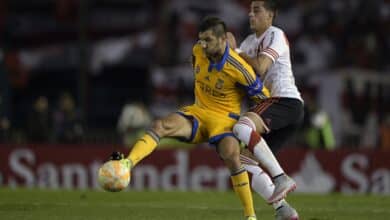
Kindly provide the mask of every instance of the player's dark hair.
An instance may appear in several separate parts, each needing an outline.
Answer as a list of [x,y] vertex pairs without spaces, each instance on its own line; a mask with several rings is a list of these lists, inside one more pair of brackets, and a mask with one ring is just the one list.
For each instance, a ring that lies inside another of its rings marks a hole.
[[264,2],[264,8],[268,10],[268,11],[272,11],[274,14],[273,20],[276,16],[278,11],[278,5],[277,0],[251,0],[251,2],[260,1]]
[[199,26],[199,32],[204,32],[208,30],[212,30],[215,35],[215,36],[220,37],[226,34],[226,24],[220,19],[216,17],[213,17],[209,16],[211,17],[206,17],[204,18]]

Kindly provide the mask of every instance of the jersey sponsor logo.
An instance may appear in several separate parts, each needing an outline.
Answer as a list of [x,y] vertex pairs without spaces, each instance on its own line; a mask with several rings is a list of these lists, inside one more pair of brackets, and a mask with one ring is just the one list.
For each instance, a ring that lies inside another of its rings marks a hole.
[[225,98],[226,96],[227,95],[223,93],[214,89],[208,85],[204,83],[201,81],[197,80],[198,85],[199,83],[199,88],[204,92],[209,95],[220,98]]
[[244,183],[235,184],[234,187],[242,187],[248,184],[247,182],[242,182]]

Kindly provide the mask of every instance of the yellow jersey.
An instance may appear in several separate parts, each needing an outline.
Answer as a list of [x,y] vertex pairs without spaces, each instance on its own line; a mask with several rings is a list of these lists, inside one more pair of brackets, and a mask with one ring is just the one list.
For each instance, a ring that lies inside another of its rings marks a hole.
[[220,62],[218,63],[212,63],[206,56],[203,49],[200,44],[196,44],[193,48],[193,67],[195,82],[195,86],[194,90],[195,96],[195,104],[202,108],[222,114],[231,113],[239,115],[241,110],[241,104],[245,95],[254,100],[263,99],[269,96],[269,92],[263,85],[260,79],[255,73],[251,66],[233,50],[227,46]]

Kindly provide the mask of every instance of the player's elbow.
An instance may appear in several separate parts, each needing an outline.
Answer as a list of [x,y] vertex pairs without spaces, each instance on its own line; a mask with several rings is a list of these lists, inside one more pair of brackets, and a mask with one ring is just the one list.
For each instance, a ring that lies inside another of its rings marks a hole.
[[268,70],[271,66],[273,64],[273,60],[268,57],[264,55],[261,55],[261,56],[257,58],[255,64],[254,62],[253,68],[255,69],[256,73],[260,75],[263,78]]

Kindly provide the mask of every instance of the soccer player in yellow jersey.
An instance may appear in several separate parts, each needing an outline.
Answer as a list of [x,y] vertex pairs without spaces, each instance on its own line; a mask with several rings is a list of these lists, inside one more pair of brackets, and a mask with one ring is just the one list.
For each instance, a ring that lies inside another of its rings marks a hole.
[[192,143],[208,142],[216,147],[217,152],[231,173],[232,185],[240,200],[244,209],[244,214],[247,220],[256,220],[255,214],[247,171],[243,167],[240,161],[240,154],[239,143],[232,133],[233,126],[237,121],[241,112],[241,103],[245,95],[255,100],[264,98],[266,92],[259,78],[248,64],[233,50],[229,48],[226,39],[226,27],[223,21],[214,17],[208,17],[202,21],[198,35],[199,41],[193,48],[193,67],[195,82],[195,101],[193,105],[183,107],[179,111],[172,113],[165,117],[154,121],[150,129],[138,140],[125,160],[129,160],[131,169],[157,147],[161,138],[168,137],[174,137]]

